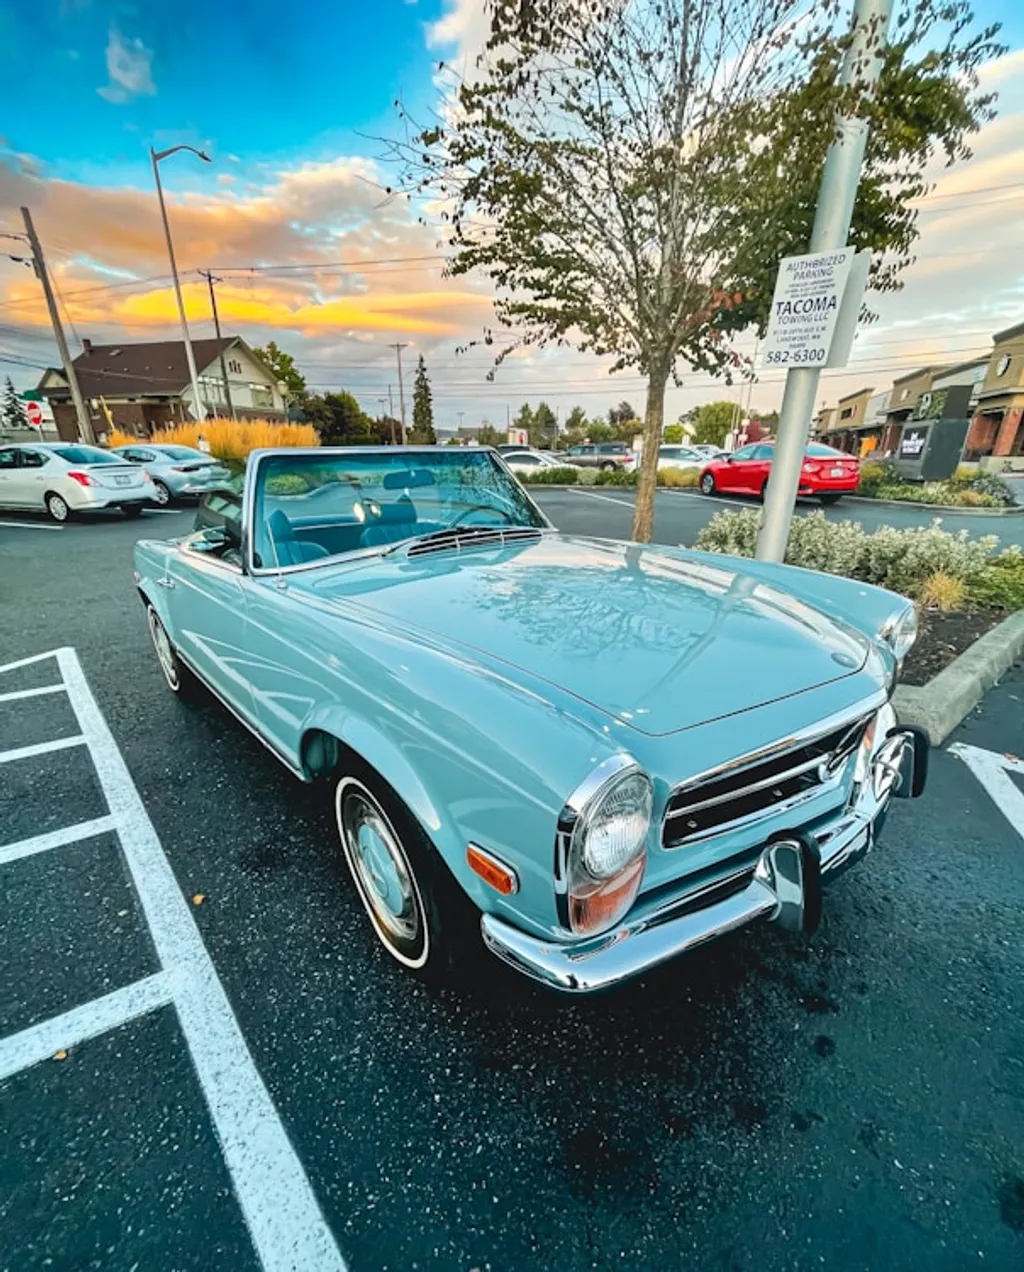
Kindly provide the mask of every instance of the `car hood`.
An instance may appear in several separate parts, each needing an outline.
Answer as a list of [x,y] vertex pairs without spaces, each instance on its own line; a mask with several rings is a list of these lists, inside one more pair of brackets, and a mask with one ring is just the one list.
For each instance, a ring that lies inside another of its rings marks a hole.
[[777,587],[750,578],[732,562],[645,546],[546,533],[525,545],[446,551],[409,559],[404,548],[378,559],[295,573],[289,583],[332,605],[353,605],[412,635],[418,631],[483,654],[555,686],[648,734],[661,735],[771,702],[853,674],[866,663],[869,640]]

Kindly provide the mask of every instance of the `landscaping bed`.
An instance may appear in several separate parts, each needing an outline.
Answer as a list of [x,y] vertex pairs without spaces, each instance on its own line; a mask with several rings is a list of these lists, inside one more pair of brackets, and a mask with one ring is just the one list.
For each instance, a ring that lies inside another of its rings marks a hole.
[[993,509],[1014,507],[1016,501],[1011,488],[995,474],[981,473],[965,467],[958,468],[955,474],[945,481],[917,482],[904,480],[890,461],[869,461],[861,463],[859,484],[856,493],[859,497],[890,501],[932,505],[939,509],[945,507]]
[[901,679],[906,685],[923,686],[980,638],[1005,618],[1005,611],[989,608],[977,608],[948,613],[926,609],[919,614],[919,634],[917,642],[906,659]]

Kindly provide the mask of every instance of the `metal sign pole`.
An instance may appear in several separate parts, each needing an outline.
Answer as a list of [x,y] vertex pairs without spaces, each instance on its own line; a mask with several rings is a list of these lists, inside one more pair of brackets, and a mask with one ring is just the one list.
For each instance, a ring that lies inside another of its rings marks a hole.
[[[774,454],[756,551],[757,559],[781,562],[784,557],[820,375],[820,367],[798,367],[788,370]],[[837,122],[837,135],[826,157],[810,244],[811,253],[832,251],[846,246],[868,133],[867,120],[843,115]],[[856,0],[851,43],[844,60],[840,81],[842,87],[857,85],[870,93],[880,74],[891,15],[891,0]]]

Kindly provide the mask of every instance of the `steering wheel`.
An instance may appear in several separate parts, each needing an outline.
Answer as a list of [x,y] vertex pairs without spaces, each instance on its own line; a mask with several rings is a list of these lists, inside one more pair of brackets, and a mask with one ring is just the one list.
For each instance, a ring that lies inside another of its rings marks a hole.
[[493,505],[483,504],[476,504],[464,510],[448,524],[453,528],[459,525],[469,516],[476,512],[496,513],[504,518],[508,524],[515,524],[515,518],[513,514],[506,510]]

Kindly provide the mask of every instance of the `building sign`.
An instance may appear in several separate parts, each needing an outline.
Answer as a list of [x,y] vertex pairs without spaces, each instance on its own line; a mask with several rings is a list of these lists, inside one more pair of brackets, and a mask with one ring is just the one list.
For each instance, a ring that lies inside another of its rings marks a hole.
[[899,458],[912,460],[919,458],[926,445],[929,431],[927,427],[921,428],[905,429],[899,446]]
[[785,258],[781,261],[772,302],[771,314],[763,348],[763,362],[765,366],[798,367],[822,367],[826,364],[851,268],[856,254],[852,246],[834,251]]
[[507,434],[507,439],[509,444],[516,445],[529,445],[529,436],[527,430],[523,429],[509,427]]
[[942,416],[949,393],[949,388],[929,391],[919,394],[911,419],[934,419]]

